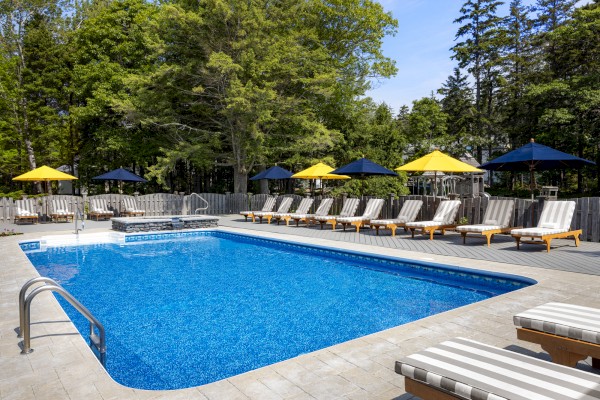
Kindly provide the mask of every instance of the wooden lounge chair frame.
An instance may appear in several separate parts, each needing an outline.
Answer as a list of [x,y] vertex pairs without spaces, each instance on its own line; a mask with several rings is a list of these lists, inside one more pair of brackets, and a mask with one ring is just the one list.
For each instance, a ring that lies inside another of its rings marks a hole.
[[[386,229],[390,229],[392,237],[395,237],[397,228],[400,227],[404,228],[404,231],[407,232],[408,228],[406,227],[406,223],[415,221],[412,214],[407,217],[412,219],[409,221],[404,222],[386,223],[379,223],[371,221],[369,225],[376,230],[376,235],[379,235],[379,229],[384,226]],[[409,200],[407,201],[418,202],[412,204],[419,204],[418,209],[414,215],[415,219],[421,210],[423,202],[421,200],[415,201],[417,200]],[[404,209],[404,204],[403,207]]]
[[592,358],[592,367],[600,369],[600,345],[593,343],[583,341],[525,328],[517,327],[517,337],[518,339],[538,344],[550,355],[553,362],[559,364],[571,367],[575,367],[578,362],[585,359],[590,355]]
[[[429,234],[429,240],[433,240],[434,235],[435,231],[440,231],[443,236],[447,230],[456,228],[457,224],[453,222],[451,223],[445,223],[435,224],[427,226],[410,226],[407,222],[407,227],[411,232],[411,237],[414,238],[415,232],[417,230],[421,231],[422,234]],[[434,216],[434,221],[439,212],[441,207],[447,202],[451,202],[453,207],[450,211],[452,213],[450,218],[444,219],[447,221],[451,221],[455,220],[457,214],[461,204],[459,200],[447,200],[441,202],[438,207]],[[448,211],[442,209],[441,212],[443,213]]]
[[[324,224],[332,224],[332,230],[335,230],[337,225],[337,218],[341,217],[341,215],[332,215],[330,219],[324,220],[318,220],[314,219],[314,222],[319,222],[321,230]],[[351,208],[348,216],[352,216],[355,214],[359,204],[359,199],[353,198],[349,198],[345,200],[353,203],[348,203],[348,207]],[[346,205],[345,203],[342,209],[343,212]]]
[[412,379],[408,377],[404,377],[405,387],[405,391],[418,397],[423,399],[432,400],[460,400],[461,398],[448,393],[436,388],[429,386],[418,381]]
[[[576,247],[579,247],[580,241],[581,229],[574,230],[570,230],[570,225],[575,209],[575,201],[550,201],[545,203],[538,224],[538,228],[545,229],[544,222],[557,222],[558,226],[558,230],[562,230],[562,232],[549,232],[545,234],[542,232],[511,232],[511,236],[516,239],[517,250],[520,250],[520,243],[537,244],[545,244],[547,252],[550,252],[552,239],[556,239],[573,237],[575,242]],[[530,240],[522,240],[522,238],[530,238]]]
[[[50,215],[52,221],[60,222],[63,218],[65,222],[73,221],[76,213],[68,211],[67,205],[66,201],[53,199],[53,211]],[[59,213],[57,209],[56,209],[61,202],[64,207],[61,211],[65,211],[67,213]]]
[[[94,215],[96,217],[96,221],[99,221],[100,218],[105,219],[105,218],[109,219],[113,217],[114,213],[113,212],[108,210],[102,209],[102,211],[95,211],[91,210],[88,212],[89,220],[93,220]],[[90,200],[90,202],[94,201],[95,200]],[[92,208],[91,204],[90,203],[90,208]]]
[[[377,219],[383,207],[384,203],[383,199],[372,198],[368,200],[365,210],[362,216],[356,217],[337,217],[336,222],[342,225],[345,232],[346,226],[350,225],[355,226],[356,233],[360,233],[360,228],[370,224],[371,219]],[[338,220],[341,218],[357,218],[357,220],[349,222],[343,222]],[[364,215],[368,211],[374,215],[378,216],[374,218],[370,218]],[[371,207],[371,209],[368,208]]]
[[[547,252],[550,252],[551,244],[552,240],[555,239],[573,237],[576,247],[579,247],[580,243],[580,235],[582,234],[582,230],[580,228],[579,230],[575,230],[558,233],[550,234],[545,235],[533,236],[529,234],[524,235],[518,234],[512,234],[511,236],[516,239],[517,250],[521,249],[520,248],[520,243],[535,244],[545,244]],[[520,240],[524,237],[527,238],[527,237],[532,238],[529,240]],[[534,240],[537,238],[538,240]]]
[[[18,200],[15,204],[16,209],[14,215],[14,223],[16,224],[26,222],[30,222],[33,224],[39,223],[39,218],[38,214],[33,211],[35,209],[33,203],[33,199],[26,199],[24,200]],[[28,213],[27,215],[17,213],[18,209],[20,209]]]
[[317,215],[322,215],[317,213],[321,208],[324,204],[326,208],[325,214],[330,210],[333,203],[333,198],[326,198],[321,201],[315,214],[308,214],[302,217],[296,217],[295,218],[293,214],[290,218],[296,222],[296,227],[298,227],[300,222],[304,221],[308,228],[311,223],[316,223],[316,220],[313,218]]
[[423,227],[407,227],[411,232],[411,237],[414,238],[415,232],[417,230],[421,231],[422,234],[429,234],[429,240],[433,240],[434,235],[435,231],[440,231],[443,236],[447,230],[451,229],[456,228],[457,224],[442,224],[440,225],[435,225]]
[[[314,202],[314,199],[307,198],[303,198],[301,202],[298,207],[301,211],[301,207],[305,207],[307,212],[306,211],[307,214],[310,209],[310,208]],[[292,213],[283,213],[288,215],[281,216],[275,215],[274,217],[277,221],[277,226],[281,220],[285,221],[287,227],[288,225],[289,227],[289,222],[292,218]],[[305,214],[304,212],[300,213]],[[297,224],[298,226],[298,221]]]
[[258,215],[252,214],[252,222],[255,222],[255,218],[258,217],[259,219],[259,223],[262,224],[262,219],[265,218],[267,219],[267,223],[270,224],[271,220],[273,219],[274,215],[280,212],[282,213],[285,211],[279,211],[282,209],[282,205],[287,204],[287,209],[288,211],[291,206],[292,202],[293,201],[291,197],[284,197],[282,201],[279,206],[279,209],[276,211],[271,211],[263,215],[259,214]]
[[[137,209],[137,204],[136,206],[135,198],[122,199],[123,206],[123,210],[120,214],[125,217],[138,216],[142,216],[145,214],[145,210],[141,210]],[[128,206],[135,206],[133,210],[127,210]]]
[[[262,209],[257,211],[254,211],[240,212],[240,215],[244,216],[245,220],[246,223],[248,219],[249,216],[252,220],[252,222],[255,222],[255,219],[254,212],[263,212],[272,211],[275,205],[276,199],[275,197],[268,197],[263,205]],[[269,207],[269,202],[272,201],[272,207]],[[269,208],[268,210],[266,209]]]
[[17,221],[21,222],[25,221],[29,221],[30,222],[33,224],[38,223],[39,219],[40,218],[36,215],[15,215],[14,218],[14,223],[17,224]]
[[467,243],[466,242],[466,238],[468,233],[477,233],[482,235],[486,237],[487,246],[490,247],[491,241],[493,238],[495,234],[503,234],[510,233],[511,230],[519,228],[520,227],[504,227],[506,228],[492,229],[479,232],[465,231],[460,233],[463,239],[463,244]]

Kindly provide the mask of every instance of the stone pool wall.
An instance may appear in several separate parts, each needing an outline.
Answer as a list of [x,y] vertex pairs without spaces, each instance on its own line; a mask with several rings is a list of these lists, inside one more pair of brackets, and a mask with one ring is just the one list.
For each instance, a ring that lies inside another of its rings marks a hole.
[[208,228],[217,227],[219,218],[212,216],[187,216],[183,217],[153,217],[147,218],[143,217],[123,218],[111,218],[113,230],[127,233],[157,231],[176,230],[189,229]]

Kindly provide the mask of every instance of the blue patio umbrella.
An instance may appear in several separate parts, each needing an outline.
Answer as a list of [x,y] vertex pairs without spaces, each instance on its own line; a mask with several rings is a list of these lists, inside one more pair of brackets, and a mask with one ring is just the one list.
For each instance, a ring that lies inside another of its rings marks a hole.
[[[570,168],[578,169],[587,165],[595,165],[594,162],[536,143],[532,138],[529,143],[479,166],[482,169],[498,171],[530,171],[530,188],[532,202],[534,197],[533,190],[535,187],[535,171]],[[533,207],[531,210],[531,222],[533,226]]]
[[488,170],[505,171],[526,171],[545,170],[571,168],[580,168],[587,165],[595,165],[594,162],[536,143],[531,139],[529,143],[523,146],[479,166],[479,168]]
[[363,176],[382,175],[397,176],[397,173],[382,166],[366,158],[361,158],[339,168],[330,173],[340,175],[358,176],[365,177]]
[[270,180],[285,179],[290,179],[293,173],[285,169],[278,166],[274,166],[265,170],[250,178],[250,180],[255,180],[266,179]]
[[147,182],[147,180],[126,170],[122,168],[117,169],[113,170],[101,175],[91,178],[94,180],[115,180],[119,181],[140,182]]

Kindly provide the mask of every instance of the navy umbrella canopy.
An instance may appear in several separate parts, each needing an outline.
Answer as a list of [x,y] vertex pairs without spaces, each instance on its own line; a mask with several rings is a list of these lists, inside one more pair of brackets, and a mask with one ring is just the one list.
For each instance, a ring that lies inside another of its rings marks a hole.
[[397,173],[382,166],[366,158],[362,158],[352,162],[333,171],[330,173],[340,175],[361,176],[382,175],[397,176]]
[[293,173],[289,171],[278,166],[273,166],[266,170],[261,172],[254,176],[249,179],[254,180],[266,179],[270,180],[283,179],[290,179]]
[[486,170],[507,171],[526,171],[545,170],[569,168],[580,168],[587,165],[596,165],[591,161],[536,143],[531,139],[530,143],[514,150],[486,163],[478,167]]
[[122,168],[117,169],[113,170],[101,175],[91,178],[94,180],[115,180],[119,181],[140,182],[147,182],[147,180],[126,170]]

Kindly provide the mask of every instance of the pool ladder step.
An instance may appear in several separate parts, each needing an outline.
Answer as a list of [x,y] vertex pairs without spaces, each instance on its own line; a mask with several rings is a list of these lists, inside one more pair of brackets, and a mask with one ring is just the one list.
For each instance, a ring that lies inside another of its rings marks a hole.
[[[98,352],[97,356],[104,367],[106,363],[106,343],[105,330],[103,326],[91,313],[88,309],[84,306],[59,284],[51,278],[45,277],[37,277],[26,282],[21,289],[19,295],[19,310],[20,324],[18,337],[23,337],[23,346],[21,354],[27,354],[32,353],[30,333],[30,315],[31,303],[38,294],[48,290],[59,294],[84,316],[90,322],[90,346]],[[26,296],[28,288],[37,283],[45,283],[34,289]]]

